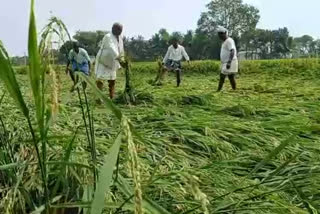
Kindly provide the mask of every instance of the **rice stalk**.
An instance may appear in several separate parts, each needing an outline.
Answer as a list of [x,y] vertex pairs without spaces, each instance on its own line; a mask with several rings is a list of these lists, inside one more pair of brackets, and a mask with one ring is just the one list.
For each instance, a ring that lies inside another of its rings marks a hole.
[[209,210],[208,207],[210,203],[206,194],[201,191],[199,187],[199,178],[195,176],[187,174],[182,174],[182,179],[186,185],[188,192],[189,192],[194,196],[195,200],[199,201],[201,205],[202,210],[204,214],[209,214]]
[[58,114],[59,110],[59,82],[57,78],[57,74],[55,70],[53,69],[51,65],[49,66],[50,70],[50,74],[52,79],[52,83],[51,100],[51,111],[53,115],[53,119],[55,120]]
[[125,86],[122,97],[123,97],[124,103],[128,105],[131,104],[136,104],[137,99],[135,93],[131,78],[132,73],[131,66],[131,60],[130,60],[128,55],[125,56],[119,59],[121,65],[124,69],[125,73]]
[[50,96],[51,104],[51,110],[53,119],[55,120],[58,113],[59,107],[59,84],[57,80],[57,76],[56,72],[53,68],[54,62],[55,60],[53,55],[52,38],[52,32],[50,32],[47,37],[46,42],[47,42],[45,51],[47,55],[47,58],[43,58],[43,61],[47,63],[49,73],[51,77],[52,82],[51,85],[51,98]]
[[158,67],[157,70],[157,75],[153,83],[155,85],[163,85],[163,82],[165,78],[165,76],[167,72],[163,65],[163,61],[162,57],[159,57],[156,62]]
[[127,119],[123,119],[122,123],[122,127],[124,130],[125,136],[125,140],[128,144],[128,149],[130,166],[130,170],[133,178],[134,184],[134,192],[135,198],[134,196],[135,206],[135,214],[143,214],[142,203],[142,195],[141,178],[140,171],[141,171],[139,163],[137,150],[135,145],[133,139],[129,123],[130,123]]
[[91,157],[94,168],[93,174],[94,178],[94,191],[96,188],[97,172],[95,167],[97,163],[96,145],[95,138],[94,124],[93,111],[91,112],[86,90],[83,84],[83,91],[86,108],[87,115],[86,116],[88,119],[88,123],[89,127],[90,137],[88,136],[88,140],[90,138],[90,145]]
[[105,196],[109,194],[111,185],[112,183],[112,177],[113,173],[117,160],[117,159],[122,141],[122,134],[120,133],[115,140],[115,141],[110,149],[108,155],[105,157],[103,166],[101,167],[99,179],[97,185],[97,187],[95,191],[93,200],[91,206],[91,214],[101,214],[105,206]]
[[61,45],[66,41],[65,37],[65,33],[67,35],[70,41],[71,41],[70,35],[65,25],[61,20],[56,17],[51,17],[48,24],[44,27],[41,33],[41,39],[39,47],[39,51],[42,58],[43,66],[44,70],[50,74],[52,82],[51,87],[51,110],[53,118],[55,119],[58,113],[59,107],[59,92],[61,87],[60,85],[59,76],[54,68],[55,63],[55,59],[53,53],[53,49],[52,45],[54,42],[54,36],[58,37],[58,44]]

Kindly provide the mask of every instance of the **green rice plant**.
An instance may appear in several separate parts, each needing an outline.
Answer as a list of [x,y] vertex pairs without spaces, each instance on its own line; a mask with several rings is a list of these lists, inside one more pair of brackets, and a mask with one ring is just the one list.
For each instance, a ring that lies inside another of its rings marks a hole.
[[[104,95],[96,86],[93,80],[92,80],[83,74],[79,74],[81,78],[89,84],[94,91],[96,95],[101,99],[108,109],[110,109],[121,123],[121,130],[124,136],[124,140],[128,145],[129,160],[131,167],[131,172],[133,176],[134,180],[134,187],[135,209],[135,213],[139,214],[143,213],[143,203],[140,176],[140,169],[139,162],[135,145],[133,139],[134,132],[132,132],[132,125],[128,118],[124,116],[118,108],[113,104],[111,100]],[[113,174],[113,170],[117,163],[119,150],[121,143],[121,135],[119,135],[111,148],[108,156],[106,157],[104,165],[101,170],[102,176],[98,181],[98,185],[95,191],[95,195],[91,207],[91,212],[96,213],[101,213],[103,209],[104,199],[104,195],[109,191],[111,183],[111,179]],[[156,205],[150,205],[152,207]]]
[[132,79],[131,62],[128,55],[125,56],[120,58],[119,61],[124,70],[125,76],[125,85],[124,90],[121,94],[117,99],[116,102],[119,103],[123,103],[127,105],[132,104],[137,104],[137,100],[136,93],[134,87],[132,83]]
[[166,74],[167,73],[165,69],[164,68],[162,60],[163,62],[163,60],[160,56],[157,61],[158,68],[158,72],[156,77],[153,83],[152,81],[153,86],[154,85],[162,85]]
[[[51,113],[50,108],[47,107],[45,103],[45,73],[45,69],[42,65],[42,60],[48,60],[48,58],[41,58],[39,51],[43,54],[50,49],[46,42],[48,35],[50,35],[52,29],[44,33],[47,35],[43,35],[43,41],[38,50],[37,39],[37,35],[34,11],[34,0],[31,3],[31,9],[29,33],[29,43],[28,47],[30,60],[30,67],[29,71],[30,85],[32,89],[36,112],[36,116],[39,134],[39,136],[37,136],[32,127],[31,119],[29,113],[29,109],[27,108],[23,98],[8,56],[1,44],[1,53],[0,57],[1,61],[1,71],[3,71],[2,79],[5,83],[12,97],[14,97],[23,111],[26,118],[27,118],[31,133],[33,137],[33,141],[38,158],[39,167],[41,171],[45,203],[44,208],[39,207],[37,210],[41,210],[50,213],[50,200],[48,190],[49,181],[47,164],[48,154],[47,146],[48,142],[48,134],[51,118]],[[116,109],[109,99],[107,102],[113,108],[115,113],[121,120],[126,121],[125,117],[122,117],[120,111]],[[69,159],[72,146],[68,146],[67,153],[64,159],[65,160],[64,164]],[[90,119],[90,114],[88,106],[88,100],[86,96],[86,92],[84,91],[85,100],[89,117]],[[108,176],[112,175],[113,171],[113,166],[109,167],[107,172]],[[93,125],[92,121],[89,121],[89,125],[90,129],[93,129],[92,125]],[[86,134],[91,137],[89,142],[92,146],[92,135]],[[38,143],[41,143],[41,154],[38,147]],[[78,88],[79,97],[80,99],[80,92]],[[21,182],[17,182],[18,187]],[[63,171],[66,171],[63,166]],[[55,189],[59,188],[56,185]],[[48,64],[50,67],[50,62]],[[96,167],[94,163],[94,168]]]
[[[134,75],[130,82],[147,100],[135,106],[115,105],[102,91],[98,90],[93,79],[80,74],[81,80],[87,82],[89,87],[84,91],[78,84],[78,97],[64,92],[70,82],[65,78],[61,78],[63,90],[58,94],[67,101],[61,103],[56,119],[52,121],[50,100],[52,90],[45,65],[55,64],[38,46],[41,72],[36,71],[37,60],[32,60],[30,69],[32,82],[40,82],[40,107],[35,108],[37,94],[28,99],[27,89],[33,90],[23,74],[16,75],[10,63],[8,55],[2,46],[0,53],[0,88],[9,92],[1,98],[0,130],[0,159],[0,212],[19,213],[91,212],[98,213],[154,213],[158,214],[181,213],[317,213],[319,209],[320,163],[318,143],[320,139],[319,130],[319,79],[319,64],[317,59],[249,61],[241,62],[242,71],[239,80],[239,90],[231,93],[228,88],[222,93],[213,93],[219,72],[220,61],[198,61],[186,66],[185,85],[179,90],[170,85],[160,88],[145,83],[153,78],[158,68],[156,63],[132,63]],[[99,107],[91,104],[92,94],[102,98],[104,105]],[[125,87],[126,76],[119,75],[119,87]],[[37,55],[32,44],[30,48],[34,59]],[[38,121],[44,124],[44,132],[40,127]],[[295,142],[290,142],[290,136],[295,136]],[[36,111],[41,112],[39,121]],[[45,46],[50,49],[49,42]],[[97,181],[94,189],[95,176]],[[46,83],[43,88],[42,81]]]
[[[33,140],[33,144],[36,151],[37,157],[41,172],[44,191],[45,191],[45,195],[46,207],[48,204],[48,200],[46,180],[46,172],[44,161],[46,147],[44,141],[42,144],[42,157],[38,147],[38,140],[32,125],[30,114],[22,95],[19,85],[17,81],[7,53],[2,45],[0,41],[0,65],[2,73],[1,78],[10,94],[14,98],[18,105],[21,109],[28,122],[29,127]],[[30,74],[31,84],[33,88],[35,100],[36,105],[38,105],[37,112],[37,118],[39,125],[40,133],[42,133],[41,137],[45,137],[44,134],[44,124],[42,124],[42,100],[41,102],[42,97],[37,90],[40,82],[36,82],[41,80],[34,76],[39,70],[40,64],[39,59],[35,59],[39,56],[36,53],[35,47],[29,43],[30,59],[32,65],[30,69]],[[34,30],[35,24],[33,19],[34,15],[31,11],[30,26],[30,43],[34,42],[37,44],[33,39],[34,35]],[[32,10],[33,12],[33,0],[32,2]]]

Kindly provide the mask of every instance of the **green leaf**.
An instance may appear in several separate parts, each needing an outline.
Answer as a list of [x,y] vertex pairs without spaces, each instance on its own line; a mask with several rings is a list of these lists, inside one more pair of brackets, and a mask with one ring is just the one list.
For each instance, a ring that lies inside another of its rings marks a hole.
[[4,47],[3,46],[1,40],[0,42],[0,79],[4,82],[5,86],[13,99],[15,100],[22,111],[25,117],[29,117],[29,111],[24,100],[21,92],[20,87],[16,79],[15,74],[13,69],[8,55]]
[[[46,206],[44,205],[41,206],[36,208],[37,209],[30,213],[31,214],[42,214],[45,210]],[[52,204],[58,201],[63,197],[61,196],[57,196],[53,198],[50,202]]]
[[18,167],[19,166],[21,166],[21,164],[17,163],[9,163],[11,164],[1,165],[0,167],[0,171],[5,170],[7,170]]
[[272,178],[277,175],[286,167],[299,156],[302,154],[300,153],[298,153],[292,157],[282,164],[275,170],[269,174],[266,178],[263,179],[261,183],[263,183],[263,182]]
[[90,85],[96,95],[97,96],[101,99],[102,99],[107,108],[111,110],[119,120],[121,120],[123,116],[120,110],[121,109],[118,109],[108,97],[102,93],[102,91],[98,89],[94,81],[90,78],[83,74],[78,72],[77,76],[78,75]]
[[291,136],[291,137],[284,141],[277,147],[271,152],[270,152],[266,158],[256,165],[256,167],[252,170],[248,176],[249,177],[253,174],[257,172],[260,169],[268,162],[273,158],[275,157],[284,149],[294,140],[294,136]]
[[93,166],[92,168],[91,166],[79,163],[77,163],[66,161],[50,161],[46,162],[46,165],[60,165],[64,167],[67,166],[80,167],[78,168],[88,169],[92,170]]
[[[143,200],[142,204],[143,208],[146,213],[155,214],[171,214],[167,210],[160,205],[150,199],[144,197]],[[133,193],[133,188],[131,188],[124,178],[122,177],[124,176],[119,175],[117,183],[117,186],[125,196],[129,198]]]
[[[92,185],[84,185],[83,188],[84,190],[82,199],[82,203],[90,201],[92,201],[92,195],[93,189]],[[89,210],[90,212],[89,208],[82,208],[82,210],[83,214],[88,214],[90,213]],[[91,203],[90,204],[91,206]]]
[[[90,208],[90,203],[88,202],[76,202],[78,203],[63,204],[55,205],[51,205],[51,208],[78,208],[83,209]],[[117,208],[122,205],[119,203],[105,203],[104,207],[106,208],[113,209],[117,209]],[[132,205],[126,205],[122,208],[126,210],[134,211],[134,206]]]
[[114,169],[116,165],[122,139],[122,134],[119,134],[105,159],[104,163],[100,171],[99,181],[98,182],[91,208],[91,214],[101,214],[105,205],[105,195],[109,193],[111,184],[112,184],[112,178]]
[[32,0],[31,3],[29,30],[28,50],[29,56],[29,72],[28,72],[31,84],[36,110],[36,115],[40,132],[42,135],[44,132],[44,108],[42,92],[42,78],[44,78],[41,71],[41,65],[40,56],[38,48],[37,35],[36,22],[34,10],[34,0]]
[[314,206],[308,199],[300,189],[295,185],[294,181],[290,180],[292,181],[290,181],[292,185],[296,192],[303,204],[310,214],[318,214],[318,212]]

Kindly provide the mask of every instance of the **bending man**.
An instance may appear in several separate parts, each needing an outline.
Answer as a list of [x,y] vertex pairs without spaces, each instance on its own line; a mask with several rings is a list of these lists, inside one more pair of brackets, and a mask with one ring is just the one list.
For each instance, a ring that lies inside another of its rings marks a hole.
[[[70,73],[71,79],[73,80],[74,84],[71,89],[71,92],[73,92],[75,88],[75,86],[78,82],[78,76],[75,76],[75,72],[81,72],[86,75],[89,76],[91,67],[90,58],[86,50],[82,48],[80,48],[78,42],[73,42],[73,47],[70,51],[69,53],[66,71],[66,74]],[[69,68],[70,64],[72,64],[72,68],[70,72],[69,73]],[[84,81],[83,84],[84,88],[86,87],[86,83]]]
[[123,26],[119,23],[115,23],[112,28],[112,32],[105,35],[102,41],[101,46],[96,58],[96,65],[95,69],[97,81],[96,80],[97,87],[102,91],[104,86],[103,80],[107,80],[109,85],[109,95],[112,100],[115,95],[115,91],[116,75],[117,71],[121,68],[119,61],[124,54],[123,40],[121,36],[123,30]]

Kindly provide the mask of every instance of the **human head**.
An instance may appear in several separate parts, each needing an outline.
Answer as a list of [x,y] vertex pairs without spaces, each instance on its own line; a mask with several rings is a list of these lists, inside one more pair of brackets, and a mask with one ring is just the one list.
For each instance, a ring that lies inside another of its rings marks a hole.
[[123,30],[123,26],[119,23],[114,23],[112,29],[112,31],[113,35],[118,36],[120,36]]
[[225,40],[228,38],[228,30],[227,29],[223,27],[219,27],[217,31],[218,31],[218,35],[220,39],[224,41]]
[[175,36],[173,39],[172,37],[172,44],[174,48],[177,48],[178,46],[179,41],[178,40]]
[[73,42],[72,44],[73,50],[77,53],[79,53],[79,43],[77,42]]

